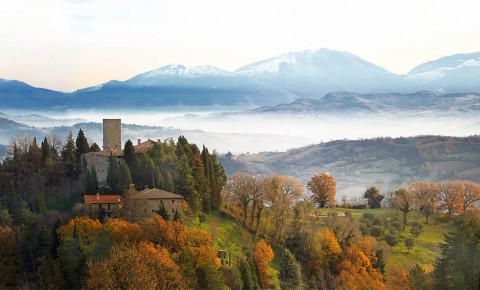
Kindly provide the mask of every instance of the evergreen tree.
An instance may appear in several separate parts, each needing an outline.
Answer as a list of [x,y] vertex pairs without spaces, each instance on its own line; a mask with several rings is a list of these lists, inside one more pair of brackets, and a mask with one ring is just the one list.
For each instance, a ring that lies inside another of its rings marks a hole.
[[28,152],[28,160],[33,169],[35,169],[39,168],[42,162],[42,152],[39,147],[36,140],[36,137],[34,137],[32,142],[29,147]]
[[80,289],[82,284],[81,282],[81,278],[84,267],[85,262],[85,258],[83,253],[80,247],[79,241],[75,238],[65,237],[62,242],[59,248],[58,253],[61,265],[64,271],[66,277],[67,287],[69,289]]
[[135,160],[135,150],[132,142],[130,141],[132,140],[127,140],[124,145],[124,159],[127,164],[132,171],[132,167],[133,168]]
[[163,201],[160,205],[158,210],[154,212],[156,212],[159,215],[165,220],[170,220],[170,216],[167,211],[163,203]]
[[63,148],[62,153],[62,158],[65,169],[68,176],[74,176],[75,172],[76,158],[76,152],[75,145],[71,132],[70,132],[67,137],[66,142]]
[[177,187],[177,192],[184,197],[189,204],[195,211],[199,209],[200,199],[196,191],[195,192],[194,182],[191,169],[188,162],[187,156],[184,154],[180,156],[176,171],[176,179],[175,183]]
[[87,172],[86,185],[86,193],[89,194],[94,194],[98,192],[98,182],[96,169],[93,165]]
[[161,189],[165,189],[165,184],[163,178],[163,177],[158,166],[154,166],[154,175],[155,187]]
[[90,152],[100,152],[101,150],[98,144],[96,143],[94,143],[90,146],[89,151]]
[[42,161],[42,165],[48,167],[52,165],[53,163],[52,148],[51,150],[50,145],[48,142],[47,138],[45,137],[41,144]]
[[131,184],[132,184],[132,179],[130,171],[126,163],[124,162],[120,162],[119,167],[119,175],[118,173],[119,178],[118,183],[116,187],[116,191],[118,194],[122,194],[126,192]]
[[255,271],[253,271],[248,260],[244,259],[240,262],[240,269],[243,286],[242,290],[255,290],[260,289],[259,285],[258,284],[256,276]]
[[199,195],[201,199],[202,203],[202,207],[205,212],[209,212],[211,208],[210,200],[210,193],[208,189],[208,184],[207,180],[205,176],[205,169],[201,159],[200,153],[197,147],[193,144],[192,149],[193,153],[192,158],[192,174],[194,182],[194,186],[195,190]]
[[109,166],[107,176],[107,183],[110,188],[113,192],[116,192],[117,187],[120,181],[120,173],[118,161],[115,157],[110,157],[109,160]]
[[76,163],[77,171],[80,172],[82,168],[81,166],[82,164],[82,155],[89,152],[90,151],[90,147],[82,129],[79,129],[75,143],[76,147]]
[[299,264],[291,252],[287,249],[282,249],[283,251],[282,259],[281,263],[280,272],[281,283],[282,289],[302,289],[302,279],[301,268]]
[[173,192],[175,191],[175,185],[174,180],[171,173],[169,172],[165,172],[164,175],[164,179],[163,177],[165,184],[164,189],[168,191]]

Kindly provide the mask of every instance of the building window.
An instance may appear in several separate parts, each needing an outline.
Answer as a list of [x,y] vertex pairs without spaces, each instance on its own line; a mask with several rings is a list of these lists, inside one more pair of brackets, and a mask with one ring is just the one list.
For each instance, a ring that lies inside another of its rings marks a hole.
[[107,207],[108,210],[110,210],[110,204],[108,204]]
[[174,200],[172,200],[172,204],[174,204]]

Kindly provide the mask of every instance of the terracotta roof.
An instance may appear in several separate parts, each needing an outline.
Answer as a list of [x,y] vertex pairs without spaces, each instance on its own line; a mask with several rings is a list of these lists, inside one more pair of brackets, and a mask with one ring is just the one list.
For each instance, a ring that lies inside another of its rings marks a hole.
[[143,142],[134,146],[135,153],[144,153],[146,152],[154,146],[157,142],[149,139],[149,140]]
[[133,198],[136,199],[183,199],[183,196],[173,193],[162,190],[156,188],[150,189],[151,188],[146,188],[136,193]]
[[119,203],[121,202],[121,198],[120,195],[84,195],[84,200],[86,204],[90,204],[107,203]]

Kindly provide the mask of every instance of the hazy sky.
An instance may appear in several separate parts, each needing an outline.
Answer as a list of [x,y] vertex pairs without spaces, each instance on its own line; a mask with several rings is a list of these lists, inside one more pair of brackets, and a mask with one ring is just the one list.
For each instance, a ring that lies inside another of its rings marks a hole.
[[397,73],[404,73],[419,63],[453,53],[480,51],[480,1],[476,0],[361,0],[316,0],[312,1],[250,0],[69,0],[2,0],[0,4],[0,78],[19,79],[38,86],[68,91],[104,82],[111,79],[125,79],[139,73],[172,63],[180,63],[188,65],[209,64],[230,70],[235,69],[242,65],[289,51],[324,47],[348,51]]

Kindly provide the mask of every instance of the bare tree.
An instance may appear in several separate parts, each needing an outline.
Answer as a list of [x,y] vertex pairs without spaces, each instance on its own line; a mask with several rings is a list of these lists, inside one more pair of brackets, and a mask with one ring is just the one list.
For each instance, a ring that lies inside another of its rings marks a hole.
[[420,210],[425,217],[426,224],[430,223],[429,222],[429,217],[434,214],[435,206],[435,201],[436,195],[438,191],[437,186],[435,183],[428,181],[418,181],[409,185],[408,190],[412,192],[414,196],[416,208]]
[[300,182],[291,177],[285,176],[272,175],[265,178],[265,191],[266,197],[272,211],[275,227],[273,237],[278,240],[281,238],[282,233],[285,222],[285,216],[288,210],[296,199],[298,199],[304,192],[304,188]]
[[254,177],[246,173],[238,173],[230,177],[225,188],[226,193],[224,195],[231,199],[233,199],[234,203],[239,203],[241,210],[242,222],[245,227],[247,218],[249,205],[251,201],[252,192],[258,190],[258,183]]
[[474,202],[480,201],[480,185],[476,183],[469,180],[463,180],[461,183],[461,187],[460,196],[462,200],[463,215],[464,214],[465,214],[468,208],[474,204],[476,203]]
[[440,203],[440,207],[444,210],[447,210],[448,215],[450,216],[457,211],[457,209],[461,206],[462,200],[461,194],[462,188],[462,184],[457,181],[451,181],[448,180],[438,183],[438,187],[437,198]]
[[399,189],[393,193],[392,197],[392,201],[391,201],[394,207],[398,208],[403,214],[403,229],[404,231],[408,221],[408,215],[414,208],[415,210],[414,194],[410,191],[403,188]]

